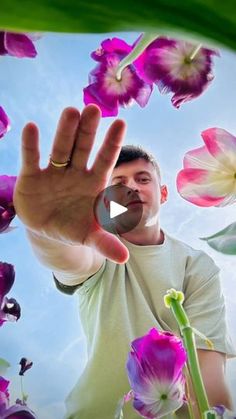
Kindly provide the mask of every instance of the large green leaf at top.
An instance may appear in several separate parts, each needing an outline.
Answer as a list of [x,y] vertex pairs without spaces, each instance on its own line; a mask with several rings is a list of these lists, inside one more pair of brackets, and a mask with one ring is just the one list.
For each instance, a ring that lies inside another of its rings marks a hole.
[[230,255],[236,255],[236,222],[234,222],[222,230],[213,235],[208,237],[202,238],[200,239],[207,241],[208,245],[214,249],[222,253]]
[[186,33],[203,40],[215,41],[236,50],[236,0],[122,0],[118,1],[104,0],[97,1],[89,0],[0,0],[0,28],[5,30],[28,31],[38,31],[88,33],[100,33],[118,31],[141,31],[154,30],[158,32],[181,34]]

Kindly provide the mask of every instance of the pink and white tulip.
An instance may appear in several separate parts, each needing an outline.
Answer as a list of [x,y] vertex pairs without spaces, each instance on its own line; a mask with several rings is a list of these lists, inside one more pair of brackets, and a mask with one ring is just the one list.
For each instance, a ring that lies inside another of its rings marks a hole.
[[183,164],[184,168],[177,174],[177,189],[181,196],[188,201],[196,205],[204,207],[208,207],[212,206],[221,207],[232,204],[236,202],[236,137],[225,130],[220,128],[209,128],[201,133],[205,145],[199,148],[190,151],[185,154]]

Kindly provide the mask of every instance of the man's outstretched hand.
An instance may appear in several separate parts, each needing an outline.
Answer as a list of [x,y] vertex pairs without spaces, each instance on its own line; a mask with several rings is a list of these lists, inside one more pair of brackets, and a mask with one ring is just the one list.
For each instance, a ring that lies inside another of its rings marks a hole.
[[59,168],[53,166],[50,162],[46,168],[40,169],[39,135],[37,126],[30,122],[24,127],[22,135],[22,167],[15,186],[13,201],[17,214],[27,228],[42,237],[69,244],[90,246],[98,251],[107,258],[118,263],[125,263],[129,256],[128,250],[116,236],[105,231],[97,224],[93,211],[93,205],[98,194],[106,187],[120,152],[125,132],[125,123],[121,119],[113,122],[107,132],[103,143],[94,160],[92,167],[88,170],[87,165],[94,142],[97,128],[101,117],[99,108],[94,105],[87,105],[81,114],[77,109],[72,107],[64,109],[59,120],[51,152],[51,158],[57,162],[64,162],[71,158],[68,166]]

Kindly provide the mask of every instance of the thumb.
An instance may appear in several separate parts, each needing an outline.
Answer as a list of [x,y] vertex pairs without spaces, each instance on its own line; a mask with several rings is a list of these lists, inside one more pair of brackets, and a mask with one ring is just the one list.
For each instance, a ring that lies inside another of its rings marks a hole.
[[129,258],[129,252],[126,246],[113,234],[107,232],[101,229],[102,230],[98,230],[90,236],[91,243],[90,246],[95,247],[97,251],[103,255],[108,259],[116,263],[123,264],[127,262]]

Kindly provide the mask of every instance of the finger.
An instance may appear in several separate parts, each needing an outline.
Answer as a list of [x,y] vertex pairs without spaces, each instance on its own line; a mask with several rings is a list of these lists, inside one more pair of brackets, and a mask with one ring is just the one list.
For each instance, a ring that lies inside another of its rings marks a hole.
[[98,251],[107,258],[112,261],[116,263],[123,264],[127,262],[129,258],[129,252],[126,246],[114,235],[103,230],[99,230],[90,236],[91,243],[89,243],[90,246],[95,247],[97,251]]
[[116,120],[110,127],[106,135],[103,143],[96,157],[93,165],[91,169],[95,174],[98,178],[101,177],[108,176],[112,171],[119,156],[126,129],[126,123],[122,120]]
[[99,108],[95,105],[88,105],[82,112],[75,141],[71,159],[71,166],[77,169],[81,169],[82,170],[86,168],[92,147],[93,146],[97,129],[101,116],[101,112]]
[[70,158],[72,151],[75,139],[76,132],[78,127],[80,117],[80,113],[77,109],[72,107],[69,107],[64,109],[60,117],[57,128],[53,144],[52,146],[51,157],[55,162],[62,162],[60,163],[66,162]]
[[22,168],[21,170],[23,174],[28,175],[33,175],[38,173],[40,169],[39,166],[40,153],[39,150],[39,135],[37,126],[33,123],[29,122],[31,123],[26,124],[22,132],[22,146],[21,150],[22,156]]

